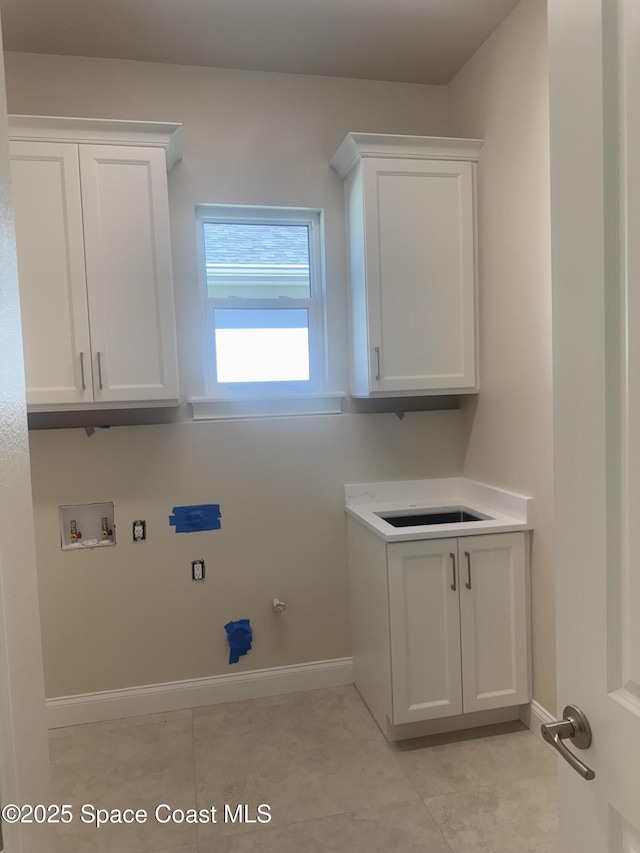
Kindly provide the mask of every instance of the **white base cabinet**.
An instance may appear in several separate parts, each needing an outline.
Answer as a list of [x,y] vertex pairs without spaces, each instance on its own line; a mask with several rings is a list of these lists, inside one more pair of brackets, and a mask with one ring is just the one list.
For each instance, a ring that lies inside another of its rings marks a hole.
[[530,699],[530,646],[529,639],[527,534],[520,532],[441,539],[386,543],[357,521],[349,519],[349,555],[352,607],[352,629],[355,684],[386,735],[388,723],[395,726],[526,704]]
[[363,134],[349,134],[330,163],[344,180],[349,238],[352,336],[352,395],[362,397],[375,397],[472,392],[477,390],[476,343],[476,305],[475,172],[481,141]]
[[[121,122],[111,134],[101,125],[100,145],[81,141],[97,123],[59,120],[58,127],[51,118],[40,139],[13,138],[10,144],[28,404],[31,410],[73,409],[176,404],[179,400],[168,202],[166,148],[171,134],[164,134],[165,144],[153,137],[147,144],[125,145],[123,139],[146,139],[139,123],[134,134],[125,133]],[[25,132],[38,136],[32,123]],[[65,141],[51,141],[57,133]]]

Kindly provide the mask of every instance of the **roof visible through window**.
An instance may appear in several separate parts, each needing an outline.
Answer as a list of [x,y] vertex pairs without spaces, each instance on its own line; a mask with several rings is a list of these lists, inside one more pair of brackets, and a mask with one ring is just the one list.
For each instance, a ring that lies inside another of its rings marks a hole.
[[[239,297],[250,298],[310,298],[309,229],[307,225],[204,222],[203,227],[208,296],[215,298]],[[246,292],[244,288],[251,288],[251,293]]]

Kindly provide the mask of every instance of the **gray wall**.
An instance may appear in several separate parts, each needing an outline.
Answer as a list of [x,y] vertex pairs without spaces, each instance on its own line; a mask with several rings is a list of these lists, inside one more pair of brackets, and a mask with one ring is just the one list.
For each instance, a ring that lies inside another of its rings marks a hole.
[[468,439],[464,475],[535,496],[536,517],[533,541],[532,590],[534,698],[553,714],[555,710],[555,624],[554,569],[552,549],[553,507],[550,227],[548,80],[546,12],[545,0],[524,0],[449,85],[451,134],[484,138],[479,171],[480,340],[481,395],[463,407],[464,428]]
[[[276,205],[322,208],[325,212],[327,314],[330,385],[339,392],[348,388],[348,325],[346,231],[342,182],[329,166],[329,161],[348,131],[443,135],[447,132],[446,88],[442,87],[177,66],[138,62],[8,53],[6,57],[9,112],[16,113],[183,122],[184,128],[184,156],[169,175],[174,278],[180,355],[179,359],[182,397],[203,394],[201,331],[202,302],[197,266],[194,209],[197,203]],[[176,414],[180,420],[190,419],[190,410],[185,406]]]
[[[122,427],[99,431],[89,439],[83,430],[45,430],[30,433],[47,696],[57,696],[350,656],[350,643],[343,482],[456,475],[462,467],[459,411],[408,414],[402,422],[392,414],[334,416]],[[59,545],[58,504],[115,501],[117,546],[78,552],[62,552]],[[178,535],[167,521],[174,505],[220,503],[223,526],[217,531]],[[229,667],[224,623],[250,617],[255,636],[254,649],[235,666]],[[148,541],[138,544],[131,543],[131,522],[139,517],[147,521]],[[191,582],[191,560],[206,560],[207,578],[203,584]],[[271,606],[274,596],[287,601],[287,612],[275,617]]]
[[[409,413],[403,421],[388,413],[193,424],[184,405],[175,424],[116,427],[88,438],[82,428],[30,433],[47,696],[60,696],[350,655],[343,482],[456,475],[462,471],[463,448],[460,411]],[[348,325],[346,241],[342,184],[327,164],[347,132],[355,130],[432,135],[447,135],[445,88],[75,58],[8,54],[7,61],[10,112],[176,121],[184,122],[184,159],[169,176],[182,394],[202,393],[199,285],[196,266],[194,206],[203,202],[271,204],[316,207],[325,209],[330,366],[333,388],[346,389]],[[59,504],[114,500],[119,544],[115,548],[77,553],[60,552],[57,513]],[[166,521],[173,505],[219,502],[224,516],[220,532],[176,535]],[[232,670],[228,667],[223,623],[249,616],[255,628],[255,648]],[[129,542],[131,522],[139,517],[148,522],[148,542],[137,546]],[[204,556],[209,576],[203,585],[190,581],[190,561]],[[269,608],[275,595],[287,600],[287,613],[276,619]]]
[[[533,576],[534,696],[546,708],[555,710],[554,580],[551,550],[552,506],[548,125],[545,3],[541,0],[524,0],[447,88],[63,57],[10,54],[6,57],[10,112],[181,121],[185,131],[184,159],[169,176],[182,396],[203,392],[199,296],[195,246],[194,206],[201,202],[275,204],[316,207],[325,209],[331,387],[346,389],[348,325],[346,244],[342,185],[327,163],[347,131],[473,136],[485,139],[479,171],[479,224],[482,394],[459,411],[411,413],[402,422],[390,414],[191,424],[188,406],[157,416],[180,424],[114,428],[87,438],[82,429],[31,433],[39,574],[48,696],[57,696],[228,672],[222,624],[248,615],[257,627],[255,648],[233,671],[350,655],[342,482],[464,474],[532,495],[536,500]],[[58,545],[57,505],[94,500],[115,500],[120,544],[113,551],[62,555]],[[219,501],[224,516],[221,532],[179,536],[168,529],[167,516],[174,504]],[[130,522],[140,516],[149,523],[149,542],[136,547],[128,542]],[[204,586],[188,581],[190,560],[205,556],[210,574]],[[274,621],[268,606],[275,595],[287,599],[288,609],[281,621]]]

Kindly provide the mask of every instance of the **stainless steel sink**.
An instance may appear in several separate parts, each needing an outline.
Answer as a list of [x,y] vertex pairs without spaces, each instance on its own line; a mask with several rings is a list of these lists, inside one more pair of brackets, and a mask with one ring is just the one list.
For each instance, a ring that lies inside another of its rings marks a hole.
[[439,507],[431,509],[417,509],[411,513],[404,511],[396,513],[375,513],[382,519],[394,527],[412,527],[428,525],[467,523],[487,520],[489,517],[463,507]]

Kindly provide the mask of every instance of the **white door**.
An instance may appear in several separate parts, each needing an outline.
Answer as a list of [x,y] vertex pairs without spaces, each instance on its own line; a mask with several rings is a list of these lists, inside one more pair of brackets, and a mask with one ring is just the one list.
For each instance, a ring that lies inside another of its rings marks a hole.
[[389,604],[393,709],[393,724],[398,724],[433,719],[462,713],[459,605],[456,538],[388,544]]
[[104,145],[80,145],[80,157],[87,280],[96,402],[173,400],[178,398],[171,258],[165,153],[163,149]]
[[473,166],[470,162],[372,158],[364,158],[363,165],[367,245],[366,254],[368,315],[370,326],[370,387],[376,391],[392,392],[475,387],[475,275]]
[[42,142],[16,142],[10,144],[13,200],[15,216],[28,405],[80,404],[93,402],[93,394],[84,256],[81,196],[77,145]]
[[558,649],[558,717],[566,704],[576,704],[588,718],[593,732],[592,747],[573,752],[596,772],[594,781],[585,781],[559,757],[560,850],[570,853],[630,852],[640,850],[640,3],[636,0],[549,0],[549,39],[551,115],[552,260],[554,351],[554,440]]
[[529,701],[529,672],[527,588],[525,549],[525,533],[504,533],[500,534],[460,538],[457,543],[460,566],[460,599],[463,689],[463,705],[465,713],[523,704]]

